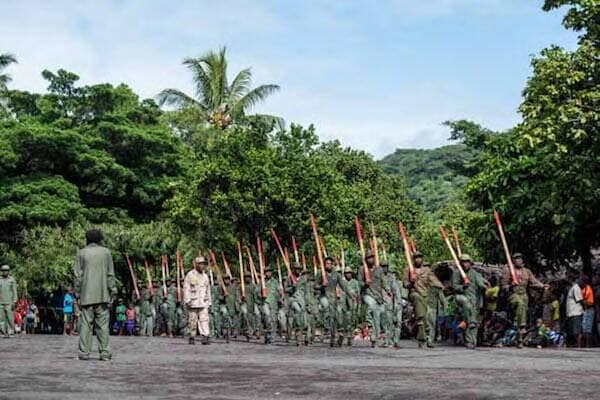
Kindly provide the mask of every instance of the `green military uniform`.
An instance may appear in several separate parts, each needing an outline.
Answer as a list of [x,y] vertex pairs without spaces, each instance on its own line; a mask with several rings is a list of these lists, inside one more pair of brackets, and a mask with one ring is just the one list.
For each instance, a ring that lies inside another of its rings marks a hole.
[[390,345],[399,346],[401,335],[402,313],[402,287],[393,272],[384,273],[384,279],[386,279],[389,290],[389,294],[385,293],[384,299],[385,301],[385,309],[383,321],[383,327],[385,334],[386,345]]
[[442,289],[434,286],[430,286],[427,301],[427,306],[428,306],[426,319],[427,325],[427,343],[431,346],[436,339],[437,321],[438,317],[442,314],[446,307],[446,299]]
[[369,268],[371,282],[368,285],[365,281],[364,268],[361,267],[359,274],[359,280],[362,286],[363,300],[367,308],[367,320],[371,327],[371,336],[370,338],[372,346],[374,347],[381,332],[381,317],[385,310],[385,301],[384,297],[385,293],[389,291],[387,281],[384,277],[383,269],[379,266],[373,266]]
[[171,284],[167,288],[167,293],[165,297],[163,293],[162,305],[160,309],[163,326],[166,330],[166,333],[170,336],[172,336],[176,325],[176,319],[175,315],[177,299],[177,287]]
[[261,326],[265,337],[265,343],[268,344],[272,342],[272,334],[274,327],[272,309],[276,310],[277,304],[277,288],[278,284],[276,280],[272,279],[270,280],[275,282],[277,286],[269,288],[269,286],[265,284],[267,292],[266,297],[263,297],[260,284],[256,286],[254,294],[254,303],[258,306],[260,317]]
[[335,342],[336,334],[338,335],[338,345],[343,344],[344,334],[344,328],[343,315],[340,302],[337,297],[347,292],[347,281],[343,278],[341,273],[336,271],[325,271],[327,278],[327,287],[323,286],[322,274],[317,276],[317,282],[321,287],[320,306],[322,319],[325,330],[330,332],[331,338],[330,344],[333,346]]
[[304,335],[304,343],[307,345],[310,339],[308,335],[306,309],[306,304],[308,285],[308,278],[306,274],[298,275],[302,272],[297,266],[294,272],[294,276],[296,281],[294,285],[289,279],[286,288],[286,293],[289,300],[289,321],[291,332],[298,346],[302,335]]
[[360,304],[359,299],[361,287],[359,281],[351,276],[352,272],[350,268],[346,267],[346,271],[344,272],[347,290],[342,293],[342,297],[340,300],[342,311],[344,329],[347,335],[347,343],[350,347],[352,343],[353,330],[358,326],[358,313]]
[[306,308],[306,336],[310,344],[313,342],[316,334],[316,330],[319,323],[319,298],[321,291],[321,287],[317,284],[313,275],[309,275],[307,284],[305,300]]
[[278,280],[273,276],[266,281],[267,295],[267,301],[270,311],[273,332],[277,328],[282,336],[287,333],[287,317],[285,314],[285,307],[284,300],[280,294],[280,285]]
[[116,294],[114,279],[114,268],[111,254],[108,249],[95,243],[91,243],[79,250],[74,263],[75,287],[80,299],[81,309],[81,323],[79,335],[79,359],[88,359],[91,351],[92,343],[92,331],[94,327],[99,344],[100,360],[108,360],[112,357],[109,348],[109,306],[111,295]]
[[224,331],[223,336],[228,343],[232,332],[235,317],[237,314],[239,299],[239,295],[236,287],[232,286],[229,282],[229,279],[226,279],[224,285],[227,290],[227,296],[221,287],[219,287],[219,305],[222,327]]
[[[443,290],[443,285],[429,267],[415,265],[416,278],[414,282],[409,281],[409,272],[407,267],[405,274],[405,282],[408,282],[410,289],[409,300],[413,303],[415,317],[417,328],[417,340],[421,346],[426,343],[427,337],[427,328],[426,321],[428,306],[429,287],[433,286]],[[415,258],[422,257],[421,253],[415,253]]]
[[181,306],[183,305],[178,302],[176,306],[175,317],[176,322],[174,327],[176,336],[185,336],[188,320],[188,312],[187,307]]
[[154,298],[153,291],[147,288],[143,288],[141,292],[141,307],[140,305],[141,333],[139,333],[143,336],[154,336],[154,315],[153,308]]
[[154,323],[154,335],[160,335],[165,329],[165,321],[162,315],[161,310],[161,305],[165,296],[163,287],[158,287],[157,283],[154,283],[153,288],[155,295],[152,299],[152,308]]
[[[517,341],[521,344],[523,332],[527,324],[527,319],[528,297],[527,289],[531,287],[534,288],[544,289],[545,285],[537,279],[529,269],[525,267],[519,267],[515,264],[515,272],[517,280],[517,284],[512,284],[511,275],[507,267],[501,279],[501,286],[505,289],[510,289],[511,293],[508,300],[513,312],[513,318],[515,327],[518,333]],[[514,260],[523,256],[518,253],[513,256]]]
[[218,337],[222,332],[222,322],[220,308],[221,303],[219,299],[220,295],[218,284],[214,283],[210,287],[211,293],[212,305],[210,311],[211,316],[210,323],[210,328],[211,336]]
[[6,265],[1,266],[2,275],[0,278],[0,331],[6,338],[13,334],[14,330],[14,317],[13,313],[15,304],[17,301],[17,285],[15,279],[9,275],[10,267]]
[[240,306],[239,308],[240,312],[241,328],[240,332],[249,340],[250,336],[254,334],[256,329],[255,318],[255,297],[254,295],[255,287],[249,275],[245,275],[246,277],[244,283],[244,290],[245,294],[243,300],[240,294]]
[[[467,325],[465,332],[465,344],[473,349],[477,344],[477,334],[479,319],[479,311],[486,285],[486,281],[481,274],[472,268],[465,269],[465,273],[469,281],[469,285],[466,285],[458,270],[454,270],[452,276],[452,286],[455,297],[455,301],[458,306],[462,308],[464,318]],[[470,262],[470,257],[464,253],[461,257],[461,261],[466,261]]]

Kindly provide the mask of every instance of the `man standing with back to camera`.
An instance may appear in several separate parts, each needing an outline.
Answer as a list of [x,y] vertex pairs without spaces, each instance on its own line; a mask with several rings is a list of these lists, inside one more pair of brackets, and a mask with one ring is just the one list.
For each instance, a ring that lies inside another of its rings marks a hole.
[[99,344],[100,361],[109,361],[112,356],[109,349],[109,307],[111,296],[116,294],[113,260],[110,251],[100,245],[103,238],[101,231],[97,229],[92,229],[86,232],[86,246],[78,251],[74,264],[75,283],[76,293],[79,298],[81,309],[81,315],[79,343],[79,360],[89,360],[92,344],[92,336],[94,325]]

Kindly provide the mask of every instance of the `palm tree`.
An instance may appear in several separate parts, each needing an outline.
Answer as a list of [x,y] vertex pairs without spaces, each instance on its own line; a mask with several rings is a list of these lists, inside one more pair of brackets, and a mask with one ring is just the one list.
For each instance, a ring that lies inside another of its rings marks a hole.
[[0,92],[4,92],[7,88],[7,84],[11,81],[11,77],[7,74],[2,74],[1,71],[11,64],[17,62],[16,57],[9,53],[0,54]]
[[269,96],[281,88],[277,85],[272,84],[262,85],[251,89],[252,74],[250,68],[244,69],[237,73],[232,82],[228,82],[227,70],[226,47],[217,52],[211,51],[198,58],[186,58],[183,63],[192,71],[196,88],[194,97],[188,95],[177,89],[165,89],[157,97],[160,105],[171,105],[180,109],[190,107],[197,109],[208,122],[215,126],[223,129],[232,124],[242,124],[249,118],[262,119],[268,121],[274,121],[282,125],[282,118],[262,114],[258,115],[251,115],[247,114],[255,105],[264,100]]

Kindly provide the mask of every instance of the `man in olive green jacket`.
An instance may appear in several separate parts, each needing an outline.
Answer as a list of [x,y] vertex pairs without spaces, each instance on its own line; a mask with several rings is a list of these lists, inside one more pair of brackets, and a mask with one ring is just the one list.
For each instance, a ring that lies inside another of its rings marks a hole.
[[456,304],[461,307],[467,326],[464,336],[466,348],[473,349],[477,346],[477,334],[478,330],[480,306],[483,302],[483,296],[489,284],[480,273],[472,268],[472,261],[469,255],[463,253],[460,257],[460,264],[468,280],[466,284],[458,270],[454,270],[452,274],[452,286],[455,297]]
[[96,229],[92,229],[86,232],[86,247],[79,250],[74,263],[75,285],[81,308],[81,321],[79,347],[79,360],[85,360],[89,359],[92,343],[92,331],[95,323],[99,346],[100,360],[107,361],[111,359],[111,354],[109,350],[109,306],[112,295],[116,294],[114,279],[114,268],[111,253],[107,248],[100,246],[102,239],[102,232]]
[[7,338],[14,333],[14,307],[17,300],[17,285],[15,279],[10,274],[10,267],[6,265],[1,266],[0,287],[0,332]]

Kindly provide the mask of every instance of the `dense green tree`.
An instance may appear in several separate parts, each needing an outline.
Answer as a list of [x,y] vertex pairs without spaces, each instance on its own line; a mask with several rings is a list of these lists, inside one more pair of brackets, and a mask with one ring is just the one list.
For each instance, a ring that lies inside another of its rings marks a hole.
[[226,48],[222,48],[218,53],[211,51],[204,55],[197,58],[186,58],[182,63],[192,71],[195,88],[195,96],[190,96],[177,89],[165,89],[158,95],[159,105],[171,105],[180,109],[193,108],[198,115],[215,127],[223,129],[232,124],[245,124],[248,120],[257,118],[265,120],[280,121],[280,119],[266,115],[257,115],[251,116],[247,113],[257,104],[263,101],[269,96],[279,90],[279,86],[272,84],[261,85],[252,89],[252,74],[249,67],[238,72],[230,83],[228,76],[228,62],[226,56]]
[[393,221],[403,220],[411,227],[416,227],[420,212],[406,196],[402,178],[386,175],[382,168],[366,153],[341,147],[338,142],[320,144],[312,126],[307,129],[293,125],[289,131],[280,131],[271,135],[271,126],[259,124],[251,127],[241,127],[226,130],[211,144],[209,149],[195,165],[192,180],[179,190],[171,202],[172,216],[178,225],[189,225],[190,230],[196,229],[199,239],[208,246],[222,246],[232,250],[238,237],[253,244],[256,233],[268,239],[272,227],[286,239],[295,234],[301,243],[312,244],[309,215],[314,212],[327,242],[355,244],[353,218],[357,214],[367,221],[375,222],[381,231],[389,233],[389,237],[397,241]]
[[142,101],[125,85],[113,86],[106,84],[76,87],[77,75],[60,70],[56,75],[44,70],[44,76],[50,81],[49,94],[34,95],[18,91],[8,91],[8,103],[14,117],[0,122],[0,224],[1,240],[12,242],[22,229],[42,224],[63,226],[73,220],[87,220],[95,222],[129,219],[140,221],[152,220],[164,211],[163,203],[172,196],[173,189],[187,169],[188,151],[161,121],[161,111],[151,99]]
[[409,197],[427,212],[434,212],[441,209],[447,204],[461,199],[463,189],[467,182],[469,173],[466,167],[479,151],[465,144],[456,144],[428,150],[422,149],[398,149],[393,153],[383,158],[380,162],[386,172],[399,175],[405,178]]
[[[3,261],[13,265],[13,272],[20,285],[20,293],[27,291],[31,296],[46,295],[60,289],[64,289],[73,282],[73,261],[78,248],[85,246],[85,232],[91,225],[84,223],[72,223],[62,227],[38,226],[24,232],[18,243],[18,251],[6,251]],[[94,226],[102,230],[105,238],[104,243],[112,252],[117,280],[117,286],[131,292],[133,286],[130,273],[125,260],[125,252],[130,256],[138,280],[146,283],[146,276],[143,267],[145,261],[149,261],[152,278],[160,279],[159,256],[164,254],[173,256],[178,249],[184,257],[187,270],[191,264],[191,260],[199,247],[197,242],[186,240],[179,229],[169,222],[160,221],[143,224],[100,224]]]
[[545,49],[532,61],[533,73],[524,91],[524,100],[520,107],[523,122],[510,131],[500,134],[474,134],[464,128],[461,134],[485,150],[475,164],[479,172],[467,186],[467,193],[474,205],[490,216],[480,235],[484,248],[499,254],[491,213],[496,207],[504,216],[512,248],[523,250],[534,260],[546,259],[551,263],[582,257],[585,264],[589,266],[590,247],[600,243],[600,172],[596,166],[600,148],[600,53],[597,38],[600,9],[596,1],[547,1],[544,8],[551,9],[567,3],[571,5],[564,23],[581,33],[579,46],[572,52],[556,47]]

